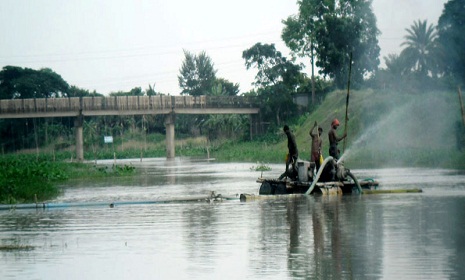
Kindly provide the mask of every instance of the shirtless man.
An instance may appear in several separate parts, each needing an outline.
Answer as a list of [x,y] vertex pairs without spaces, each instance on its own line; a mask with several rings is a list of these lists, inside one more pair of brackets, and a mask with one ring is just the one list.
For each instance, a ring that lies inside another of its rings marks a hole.
[[[288,141],[288,155],[286,159],[286,171],[280,177],[280,179],[291,176],[292,177],[294,176],[297,171],[296,165],[298,157],[298,151],[296,142],[295,137],[292,133],[287,125],[285,125],[283,129],[283,130],[287,137]],[[289,170],[289,165],[291,165],[293,170]]]
[[321,127],[318,127],[317,132],[314,133],[314,131],[317,126],[317,122],[315,121],[314,125],[310,131],[309,133],[312,139],[311,154],[311,162],[315,162],[316,168],[316,170],[318,170],[320,166],[320,160],[322,144],[322,139],[321,137],[323,130]]

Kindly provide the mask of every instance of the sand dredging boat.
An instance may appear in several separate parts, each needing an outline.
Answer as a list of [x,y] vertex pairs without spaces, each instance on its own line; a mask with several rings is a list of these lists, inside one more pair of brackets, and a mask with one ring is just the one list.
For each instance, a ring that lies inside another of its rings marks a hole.
[[420,189],[404,189],[386,190],[378,189],[379,184],[376,180],[370,179],[363,179],[359,180],[349,169],[345,168],[343,161],[338,161],[331,157],[327,157],[323,162],[316,173],[315,163],[306,161],[298,161],[296,169],[291,171],[284,175],[282,179],[269,179],[261,177],[257,179],[257,183],[260,183],[259,194],[240,194],[240,200],[245,201],[261,199],[271,199],[278,196],[293,195],[293,196],[308,195],[333,195],[356,194],[370,194],[393,193],[417,193],[423,191]]

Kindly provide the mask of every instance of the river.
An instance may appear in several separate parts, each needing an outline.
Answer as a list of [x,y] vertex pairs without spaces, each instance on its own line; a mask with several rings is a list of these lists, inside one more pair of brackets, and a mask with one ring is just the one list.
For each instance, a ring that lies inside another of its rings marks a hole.
[[[237,200],[182,202],[151,204],[130,203],[113,207],[105,206],[65,207],[41,209],[0,210],[0,246],[19,247],[0,251],[0,279],[247,279],[462,279],[465,274],[465,171],[411,168],[407,169],[379,169],[351,170],[359,179],[372,178],[380,182],[380,189],[421,188],[423,193],[329,196],[314,196],[245,202]],[[136,166],[143,174],[130,178],[121,178],[91,183],[85,179],[66,183],[63,187],[63,194],[52,202],[59,203],[168,200],[172,198],[208,195],[211,191],[226,196],[235,196],[242,193],[258,193],[259,184],[255,182],[262,172],[252,171],[253,163],[220,163],[213,161],[178,158],[171,161],[164,159],[149,159],[119,162]],[[285,165],[270,164],[272,171],[263,173],[263,177],[278,177]]]

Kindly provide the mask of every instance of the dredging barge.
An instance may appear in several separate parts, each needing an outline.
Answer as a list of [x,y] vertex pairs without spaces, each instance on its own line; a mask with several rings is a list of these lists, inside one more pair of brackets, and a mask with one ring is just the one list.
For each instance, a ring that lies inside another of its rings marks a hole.
[[[335,160],[331,157],[327,157],[323,162],[316,173],[315,163],[306,161],[298,161],[296,170],[290,172],[282,175],[283,179],[269,179],[261,177],[257,179],[257,183],[261,184],[259,190],[259,196],[282,195],[297,195],[301,194],[310,195],[332,195],[355,194],[397,193],[418,192],[422,192],[421,189],[380,190],[378,190],[379,183],[372,179],[368,179],[358,180],[355,175],[351,173],[350,169],[345,168],[343,162]],[[242,194],[240,200],[245,201],[251,199],[256,199],[259,197],[255,195]]]

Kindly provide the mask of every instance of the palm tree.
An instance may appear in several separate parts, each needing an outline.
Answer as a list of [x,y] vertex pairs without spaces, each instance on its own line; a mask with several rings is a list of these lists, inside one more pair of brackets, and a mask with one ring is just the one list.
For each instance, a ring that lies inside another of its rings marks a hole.
[[400,45],[407,47],[402,51],[401,55],[405,60],[409,68],[416,72],[426,75],[435,72],[435,58],[434,54],[436,51],[436,40],[437,34],[435,28],[432,24],[427,25],[427,20],[423,21],[419,20],[414,22],[410,29],[406,29],[408,35],[403,37],[407,40]]
[[384,57],[387,72],[391,75],[397,79],[398,78],[402,77],[402,75],[406,74],[405,72],[410,70],[411,69],[406,69],[406,62],[402,59],[405,58],[396,54],[388,54],[388,56]]

